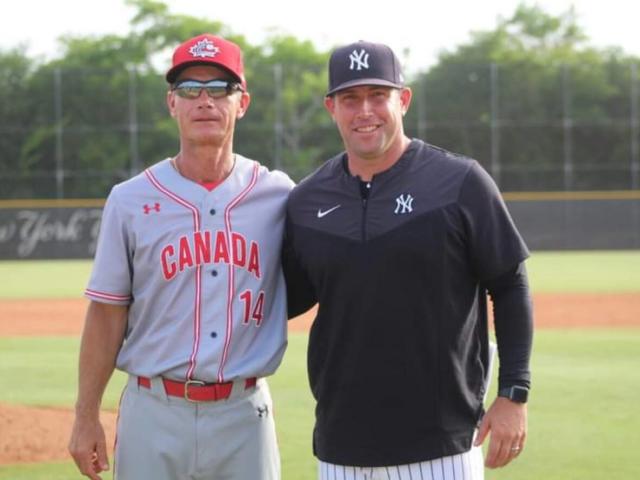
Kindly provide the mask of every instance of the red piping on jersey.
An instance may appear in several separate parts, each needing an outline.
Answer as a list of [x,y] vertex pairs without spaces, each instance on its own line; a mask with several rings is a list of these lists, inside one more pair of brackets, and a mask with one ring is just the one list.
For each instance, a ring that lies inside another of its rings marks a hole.
[[[199,263],[196,267],[195,282],[196,280],[195,297],[194,336],[194,341],[190,358],[190,363],[186,378],[191,380],[196,364],[196,359],[199,347],[201,330],[201,266]],[[190,210],[193,216],[194,232],[200,232],[200,218],[198,209],[193,205],[167,189],[158,181],[150,169],[146,169],[145,174],[154,187],[177,203]]]
[[[228,267],[229,271],[228,278],[227,318],[227,327],[225,336],[225,340],[222,357],[218,372],[218,382],[222,383],[225,382],[223,371],[226,362],[232,334],[233,322],[234,279],[234,267],[231,261]],[[249,192],[253,188],[257,182],[258,170],[259,166],[257,162],[254,162],[252,177],[246,188],[234,199],[229,203],[225,209],[224,215],[225,221],[225,231],[227,238],[227,242],[229,246],[231,258],[233,258],[234,252],[234,245],[231,239],[232,230],[231,219],[231,211]]]
[[90,296],[102,299],[117,301],[127,301],[131,299],[131,295],[118,295],[102,292],[97,291],[89,289],[85,289],[85,293]]

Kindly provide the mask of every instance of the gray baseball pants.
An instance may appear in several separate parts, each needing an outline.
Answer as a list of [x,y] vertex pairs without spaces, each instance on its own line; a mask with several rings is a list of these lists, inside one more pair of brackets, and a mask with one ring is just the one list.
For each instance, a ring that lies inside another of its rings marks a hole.
[[161,378],[152,378],[150,388],[139,386],[137,377],[131,376],[122,397],[118,422],[114,461],[114,479],[119,480],[280,480],[280,460],[276,438],[271,396],[265,379],[259,379],[255,387],[245,389],[244,380],[234,383],[230,397],[224,400],[193,403],[183,398],[166,395]]

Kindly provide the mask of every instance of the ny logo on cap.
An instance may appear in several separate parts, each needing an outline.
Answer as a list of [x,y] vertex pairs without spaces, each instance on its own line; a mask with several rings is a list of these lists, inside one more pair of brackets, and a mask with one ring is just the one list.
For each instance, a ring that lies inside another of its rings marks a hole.
[[359,71],[363,69],[369,69],[369,63],[368,65],[369,54],[362,48],[359,53],[355,50],[351,53],[349,57],[351,61],[350,66],[350,70],[354,70],[354,68]]
[[206,38],[199,41],[189,49],[189,53],[194,57],[211,58],[215,57],[215,55],[219,53],[220,49],[214,45],[212,41]]

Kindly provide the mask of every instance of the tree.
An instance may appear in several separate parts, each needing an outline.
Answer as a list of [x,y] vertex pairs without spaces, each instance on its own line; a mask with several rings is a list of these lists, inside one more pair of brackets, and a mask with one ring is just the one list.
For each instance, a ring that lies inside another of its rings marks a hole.
[[[418,109],[414,108],[409,121],[424,134],[427,121],[427,137],[435,143],[480,159],[494,174],[506,189],[603,188],[602,169],[613,172],[628,164],[628,130],[613,126],[629,119],[629,66],[635,60],[614,49],[600,50],[587,46],[586,36],[577,24],[573,8],[556,18],[538,8],[521,4],[511,18],[499,20],[496,30],[474,33],[470,42],[442,55],[437,65],[417,79],[416,88],[425,101]],[[608,179],[610,188],[629,188],[620,177]]]
[[[0,53],[0,170],[5,182],[2,197],[54,197],[61,193],[55,174],[61,163],[64,169],[64,196],[104,197],[113,184],[178,150],[177,127],[167,113],[165,101],[167,86],[163,78],[173,47],[183,40],[204,32],[219,34],[239,43],[245,54],[245,65],[252,101],[248,114],[237,124],[235,151],[273,167],[282,168],[299,180],[324,160],[342,149],[340,138],[322,104],[326,86],[328,52],[318,51],[312,43],[276,33],[257,46],[219,22],[170,12],[166,3],[155,0],[126,0],[135,10],[128,35],[68,36],[60,39],[63,50],[59,59],[44,63],[28,57],[20,48]],[[629,142],[639,127],[631,127],[631,65],[639,61],[616,49],[597,50],[589,46],[572,9],[557,17],[523,4],[508,18],[499,20],[494,30],[474,33],[469,42],[441,55],[438,64],[412,81],[414,104],[406,118],[407,133],[479,159],[493,173],[503,189],[629,188],[629,162],[638,149]]]
[[[307,41],[301,42],[291,36],[273,35],[262,46],[246,49],[246,61],[248,68],[249,87],[253,98],[249,113],[240,125],[237,138],[239,149],[246,149],[247,153],[274,167],[285,169],[298,180],[339,147],[331,140],[336,137],[333,126],[324,109],[322,100],[326,86],[326,66],[328,54],[316,51],[313,45]],[[261,143],[255,142],[256,137],[264,139]]]
[[24,135],[24,128],[28,121],[26,117],[30,104],[26,80],[31,75],[32,67],[30,60],[17,48],[6,52],[0,51],[0,117],[2,124],[0,124],[0,151],[7,153],[0,157],[0,172],[14,171],[16,167],[15,163],[12,164],[9,160],[11,158],[15,159],[19,157],[19,146],[22,142],[15,142],[16,138],[22,139]]
[[[15,92],[22,87],[25,93],[17,97],[3,102],[6,122],[24,126],[19,138],[6,126],[3,130],[14,135],[0,136],[0,141],[9,144],[0,155],[0,169],[15,168],[15,162],[24,173],[26,189],[7,191],[6,196],[57,196],[60,185],[52,180],[61,161],[64,169],[64,196],[101,197],[107,194],[112,185],[144,167],[176,152],[178,147],[177,129],[166,109],[165,98],[167,86],[163,78],[173,47],[183,40],[204,32],[219,34],[239,44],[245,53],[245,64],[252,100],[249,113],[239,124],[236,139],[236,150],[265,164],[290,170],[299,178],[328,155],[327,149],[335,147],[329,140],[334,137],[329,120],[322,107],[327,53],[318,53],[310,42],[301,42],[292,37],[275,35],[260,46],[249,45],[243,36],[234,33],[221,23],[197,17],[170,14],[166,4],[155,0],[127,0],[136,10],[131,21],[132,31],[125,36],[67,36],[60,39],[63,52],[59,59],[39,65],[15,51],[0,58],[0,66],[4,65],[3,92]],[[8,86],[11,78],[21,78],[20,84]]]

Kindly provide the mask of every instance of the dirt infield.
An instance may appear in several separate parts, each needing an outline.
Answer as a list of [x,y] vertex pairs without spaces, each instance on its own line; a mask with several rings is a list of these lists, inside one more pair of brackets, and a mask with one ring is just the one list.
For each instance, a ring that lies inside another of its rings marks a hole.
[[[24,463],[63,460],[69,459],[66,451],[73,415],[69,409],[39,408],[0,404],[0,464]],[[534,297],[534,309],[537,328],[640,327],[640,293],[622,294],[539,294]],[[0,336],[18,336],[81,335],[87,300],[0,300]],[[106,429],[108,445],[113,445],[116,416],[115,412],[102,412],[102,419]],[[289,322],[290,331],[307,331],[313,318],[313,311]]]
[[[67,445],[73,420],[73,413],[70,409],[54,408],[39,408],[14,405],[0,404],[0,430],[3,434],[0,438],[0,464],[42,462],[68,459]],[[113,412],[102,412],[101,416],[108,440],[108,445],[113,445],[117,413]]]
[[[640,292],[619,294],[539,294],[534,296],[534,305],[536,328],[548,328],[631,327],[640,326]],[[82,299],[50,300],[0,300],[0,336],[59,335],[80,335],[88,301]],[[307,331],[313,318],[312,311],[289,322],[290,331]]]

